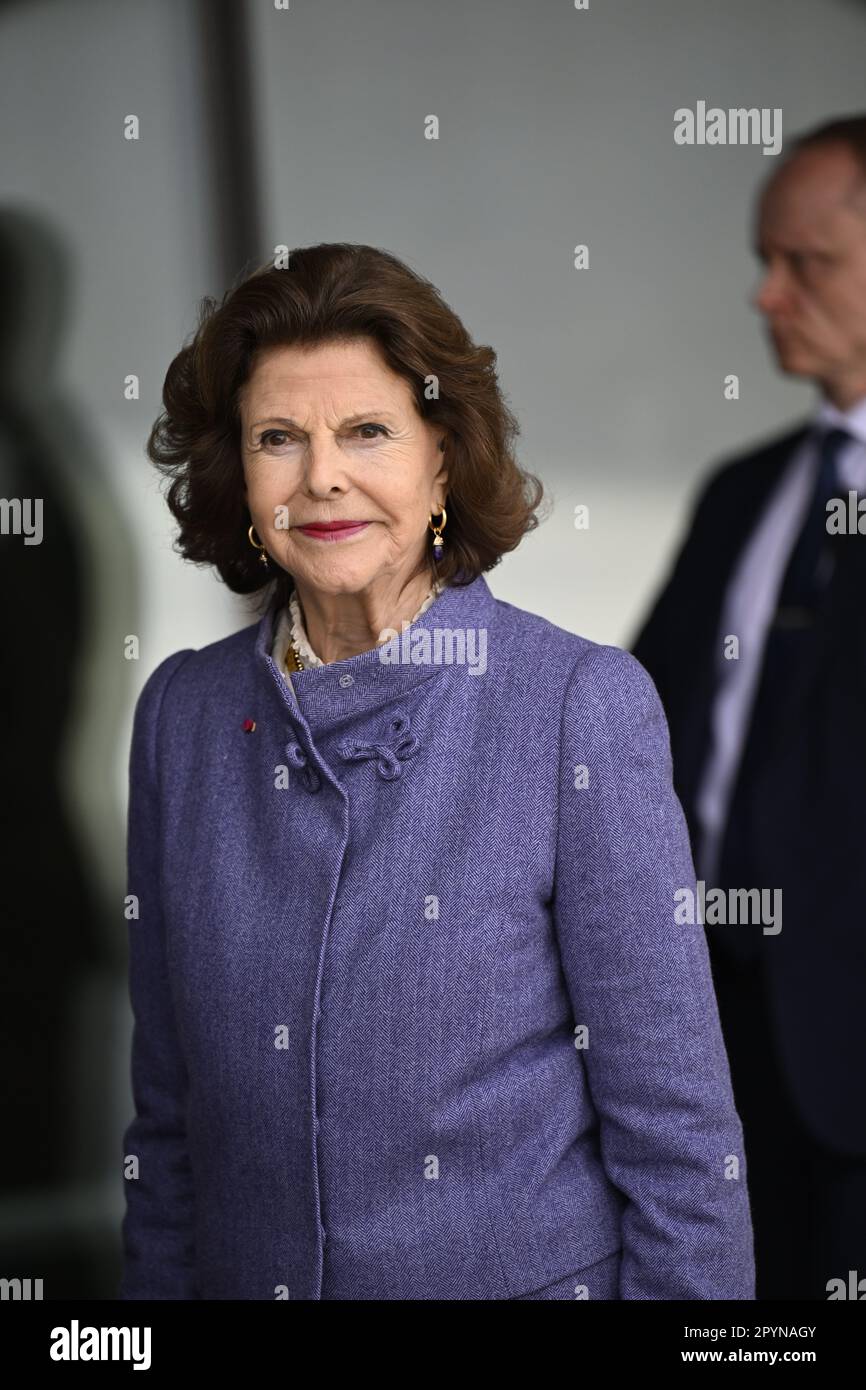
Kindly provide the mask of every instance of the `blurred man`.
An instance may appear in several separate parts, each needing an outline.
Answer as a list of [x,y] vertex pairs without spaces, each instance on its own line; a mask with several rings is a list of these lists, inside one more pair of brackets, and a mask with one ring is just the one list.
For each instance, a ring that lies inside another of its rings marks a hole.
[[[754,300],[782,371],[814,380],[821,396],[812,419],[716,469],[701,493],[685,540],[664,589],[634,645],[635,654],[653,677],[669,717],[676,786],[689,823],[698,874],[707,886],[706,928],[736,1100],[743,1124],[755,1236],[758,1299],[849,1297],[866,1273],[866,613],[866,526],[866,414],[866,115],[832,122],[800,138],[765,184],[757,207],[755,249],[766,270]],[[757,898],[734,890],[782,890],[779,921],[756,911]]]

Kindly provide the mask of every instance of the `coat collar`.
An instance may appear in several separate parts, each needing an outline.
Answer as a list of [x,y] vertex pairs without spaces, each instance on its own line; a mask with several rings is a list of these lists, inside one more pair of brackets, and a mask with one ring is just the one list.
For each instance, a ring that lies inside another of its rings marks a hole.
[[279,613],[275,594],[257,626],[254,650],[254,662],[282,707],[314,733],[385,707],[422,682],[433,679],[451,664],[446,660],[452,633],[456,650],[463,641],[471,658],[483,650],[486,658],[488,632],[497,603],[482,574],[467,585],[448,584],[421,616],[388,643],[347,659],[291,674],[294,697],[270,654]]

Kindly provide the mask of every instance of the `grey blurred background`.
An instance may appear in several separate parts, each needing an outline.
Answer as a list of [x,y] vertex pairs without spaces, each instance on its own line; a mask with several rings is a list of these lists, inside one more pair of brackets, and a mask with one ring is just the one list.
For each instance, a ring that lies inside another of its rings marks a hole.
[[[598,641],[626,644],[662,576],[701,478],[715,460],[811,409],[812,390],[777,375],[749,300],[758,269],[749,245],[753,195],[775,162],[758,147],[679,147],[673,141],[675,108],[686,105],[782,107],[785,135],[862,106],[866,12],[858,0],[595,0],[582,12],[569,0],[295,0],[283,11],[270,0],[34,0],[0,5],[0,289],[0,494],[45,497],[45,541],[37,547],[3,534],[5,743],[2,1081],[5,1137],[0,1160],[0,1276],[44,1277],[46,1297],[115,1297],[122,1209],[121,1134],[131,1115],[123,905],[127,758],[134,700],[149,672],[171,651],[216,640],[252,620],[246,604],[172,552],[173,526],[144,447],[169,361],[195,327],[198,302],[283,246],[346,239],[392,250],[436,284],[476,339],[497,349],[502,386],[521,422],[520,461],[543,478],[555,507],[547,522],[488,577],[495,594]],[[724,400],[726,374],[740,376],[740,400]],[[124,638],[140,637],[140,660],[124,659]],[[573,268],[574,246],[589,245],[589,268]],[[574,529],[576,505],[590,507],[589,530]],[[140,139],[123,139],[128,115],[140,118]],[[424,139],[425,118],[439,117],[439,140]]]

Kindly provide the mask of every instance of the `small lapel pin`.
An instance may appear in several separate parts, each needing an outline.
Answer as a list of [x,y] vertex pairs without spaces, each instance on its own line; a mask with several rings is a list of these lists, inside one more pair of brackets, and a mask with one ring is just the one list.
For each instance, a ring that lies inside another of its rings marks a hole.
[[254,719],[246,718],[243,723],[243,730],[248,733],[255,731],[256,727],[256,723]]

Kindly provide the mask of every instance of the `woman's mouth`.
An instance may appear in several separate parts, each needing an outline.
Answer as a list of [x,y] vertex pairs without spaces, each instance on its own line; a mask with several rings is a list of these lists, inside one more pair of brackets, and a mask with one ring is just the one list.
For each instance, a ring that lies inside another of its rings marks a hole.
[[302,525],[295,528],[303,534],[317,540],[334,542],[345,539],[364,530],[370,523],[366,521],[338,521],[325,523],[314,523],[307,525]]

